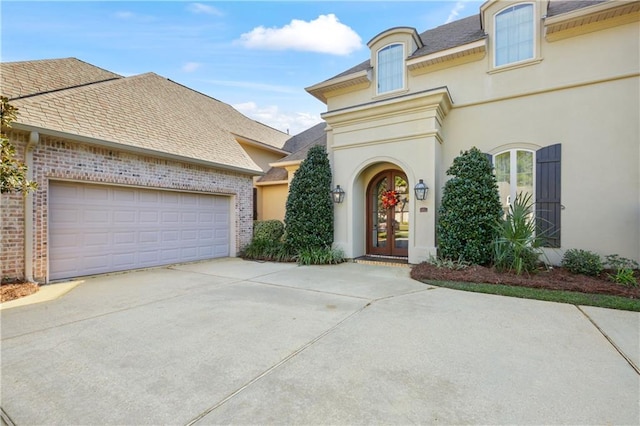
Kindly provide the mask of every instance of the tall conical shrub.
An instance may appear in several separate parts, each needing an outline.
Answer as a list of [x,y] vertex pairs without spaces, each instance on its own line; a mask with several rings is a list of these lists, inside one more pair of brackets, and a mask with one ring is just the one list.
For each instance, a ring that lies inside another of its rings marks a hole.
[[453,176],[444,186],[442,202],[440,207],[437,227],[438,245],[438,254],[442,259],[461,260],[481,265],[488,264],[492,259],[492,243],[496,235],[495,223],[501,219],[503,211],[501,207],[496,179],[493,173],[491,163],[481,151],[474,147],[468,151],[461,152],[460,156],[455,158],[452,165],[447,171],[447,175]]
[[297,254],[303,249],[324,248],[330,248],[333,241],[333,205],[330,197],[331,183],[331,171],[327,153],[323,146],[314,146],[309,151],[305,160],[301,163],[292,180],[286,205],[285,224],[285,239],[288,249]]

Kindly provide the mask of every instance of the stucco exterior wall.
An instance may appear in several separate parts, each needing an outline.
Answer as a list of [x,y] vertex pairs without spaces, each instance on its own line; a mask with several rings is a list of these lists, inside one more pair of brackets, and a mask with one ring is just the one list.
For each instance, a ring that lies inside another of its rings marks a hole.
[[[386,96],[375,95],[375,68],[369,87],[356,86],[326,93],[328,110],[324,117],[329,126],[328,143],[335,184],[340,184],[347,192],[344,204],[335,206],[336,244],[351,258],[365,253],[365,248],[366,186],[374,172],[386,168],[404,170],[412,188],[421,177],[431,189],[425,202],[411,202],[409,263],[423,261],[435,251],[435,222],[444,184],[448,178],[446,171],[460,152],[475,146],[484,152],[495,154],[514,148],[535,150],[559,143],[562,147],[561,249],[548,249],[547,254],[552,263],[559,263],[565,250],[571,248],[588,249],[604,255],[615,253],[640,262],[640,26],[637,21],[581,34],[553,42],[545,40],[542,19],[537,32],[536,57],[524,64],[497,69],[492,66],[491,22],[487,24],[486,54],[407,72],[406,89]],[[428,91],[443,87],[447,88],[452,105],[435,118],[411,103],[402,111],[375,112],[381,105],[412,98],[425,98],[431,95]],[[489,12],[498,7],[497,3],[488,8]]]
[[[224,195],[232,198],[231,225],[231,254],[236,253],[249,243],[252,237],[252,180],[250,176],[206,167],[140,155],[42,135],[33,152],[34,162],[33,166],[34,178],[38,183],[38,189],[33,195],[34,227],[33,250],[33,278],[40,282],[46,281],[48,260],[47,239],[48,184],[52,180],[66,180],[196,192]],[[11,238],[3,238],[0,256],[3,278],[24,278],[24,249],[23,212],[20,195],[2,195],[2,227],[3,237],[10,234]],[[28,135],[15,132],[11,134],[11,141],[23,152]]]
[[286,209],[286,203],[288,195],[288,184],[286,182],[279,184],[258,186],[258,198],[259,202],[258,215],[258,220],[277,220],[284,221]]

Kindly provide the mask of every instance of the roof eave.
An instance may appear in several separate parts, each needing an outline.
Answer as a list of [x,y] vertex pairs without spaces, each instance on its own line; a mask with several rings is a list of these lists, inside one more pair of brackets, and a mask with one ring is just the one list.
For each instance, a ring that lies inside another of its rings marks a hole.
[[268,151],[279,154],[287,155],[291,153],[284,150],[267,144],[262,142],[257,141],[247,137],[231,132],[234,137],[240,144],[244,144],[259,148]]
[[605,21],[613,21],[617,19],[621,19],[625,21],[633,22],[638,20],[640,15],[640,1],[622,2],[611,0],[609,1],[585,7],[561,14],[544,18],[545,37],[549,41],[565,38],[558,33],[565,31],[571,31],[584,26],[601,24]]
[[368,68],[367,70],[363,70],[344,76],[328,80],[309,87],[305,88],[306,91],[324,103],[327,103],[326,93],[329,92],[362,84],[370,84],[371,78],[370,70]]
[[445,50],[422,56],[412,57],[407,60],[407,68],[411,71],[419,68],[423,68],[434,64],[448,61],[475,54],[486,52],[486,37],[482,38],[482,39],[469,43]]
[[277,162],[269,163],[270,168],[271,167],[284,168],[301,164],[302,160],[298,159],[300,160],[296,160]]
[[102,147],[110,148],[137,154],[150,156],[177,161],[185,163],[195,164],[243,174],[253,176],[265,175],[261,169],[252,169],[229,165],[176,154],[123,144],[75,134],[14,122],[11,128],[24,131],[32,131],[37,133]]

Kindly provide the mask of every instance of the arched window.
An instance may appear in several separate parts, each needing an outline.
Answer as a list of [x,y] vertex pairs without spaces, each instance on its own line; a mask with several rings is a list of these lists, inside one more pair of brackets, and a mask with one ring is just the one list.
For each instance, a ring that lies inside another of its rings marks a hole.
[[534,8],[533,4],[519,4],[507,8],[503,10],[495,16],[494,59],[494,64],[496,67],[525,60],[534,58]]
[[378,51],[377,58],[377,93],[380,94],[404,88],[404,49],[402,44],[391,44]]

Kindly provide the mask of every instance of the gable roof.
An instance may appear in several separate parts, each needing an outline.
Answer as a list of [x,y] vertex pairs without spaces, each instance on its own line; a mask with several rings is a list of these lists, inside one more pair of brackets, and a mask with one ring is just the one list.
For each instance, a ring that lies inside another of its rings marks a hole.
[[[24,87],[22,97],[12,97],[11,102],[19,111],[16,128],[22,125],[37,129],[42,133],[55,132],[60,136],[79,137],[99,144],[104,143],[160,155],[167,154],[181,159],[244,172],[261,172],[261,170],[238,143],[235,134],[278,148],[282,147],[289,135],[245,117],[229,105],[153,73],[148,73],[130,77],[121,77],[74,59],[54,61],[39,61],[1,64],[3,88],[6,77],[13,88]],[[40,74],[53,73],[44,77],[42,84],[30,83],[30,75],[41,65]],[[55,75],[63,69],[78,70],[80,75],[73,78],[62,76],[58,80]],[[61,88],[65,84],[74,84],[68,88]],[[28,77],[22,78],[21,68]],[[108,75],[114,78],[100,80]],[[10,73],[5,75],[5,69],[10,69]],[[37,89],[44,91],[32,93]]]

